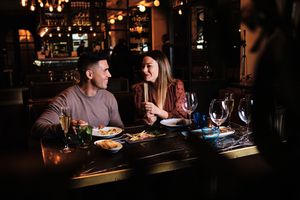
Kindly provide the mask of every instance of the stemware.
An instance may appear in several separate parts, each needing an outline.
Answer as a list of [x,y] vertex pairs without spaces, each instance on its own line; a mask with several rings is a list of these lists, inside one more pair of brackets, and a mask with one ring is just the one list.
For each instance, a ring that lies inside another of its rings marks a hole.
[[249,97],[245,98],[241,98],[239,102],[238,110],[238,114],[241,120],[245,123],[246,123],[246,134],[249,134],[249,125],[251,121],[252,110],[253,100]]
[[229,113],[228,118],[228,127],[231,128],[231,115],[233,111],[234,107],[234,102],[233,93],[225,93],[225,99],[228,109]]
[[216,133],[217,131],[216,139],[217,139],[220,133],[220,126],[224,123],[227,118],[229,114],[229,111],[225,100],[223,99],[213,99],[210,104],[209,109],[209,113],[211,121],[215,124],[217,128]]
[[187,112],[188,116],[189,124],[191,124],[191,115],[196,109],[198,105],[198,101],[196,95],[196,93],[194,92],[185,92],[185,97],[184,101],[182,105],[183,110],[186,112]]
[[71,112],[69,107],[68,106],[64,106],[60,108],[60,114],[59,119],[62,129],[64,133],[64,149],[63,147],[62,152],[67,153],[71,152],[71,148],[69,147],[67,135],[68,134],[71,123]]

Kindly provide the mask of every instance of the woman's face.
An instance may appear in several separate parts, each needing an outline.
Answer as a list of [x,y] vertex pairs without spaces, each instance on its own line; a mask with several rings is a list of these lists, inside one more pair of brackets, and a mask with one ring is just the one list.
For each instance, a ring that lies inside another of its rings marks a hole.
[[157,62],[152,58],[148,56],[143,57],[142,70],[144,76],[144,80],[150,82],[154,83],[156,80],[158,76],[159,71],[159,67]]

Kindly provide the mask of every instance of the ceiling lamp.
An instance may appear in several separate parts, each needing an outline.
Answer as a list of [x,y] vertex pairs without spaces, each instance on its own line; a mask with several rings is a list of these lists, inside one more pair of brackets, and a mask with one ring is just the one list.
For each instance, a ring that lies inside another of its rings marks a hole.
[[57,12],[62,12],[64,5],[64,4],[69,2],[69,0],[20,0],[22,8],[23,7],[30,7],[28,8],[32,11],[35,11],[37,7],[38,7],[42,8],[47,9],[51,12],[53,12],[55,8]]
[[146,8],[144,5],[140,5],[136,6],[138,7],[140,12],[145,12]]
[[154,0],[153,4],[154,2],[154,6],[158,7],[160,5],[160,1],[158,0]]

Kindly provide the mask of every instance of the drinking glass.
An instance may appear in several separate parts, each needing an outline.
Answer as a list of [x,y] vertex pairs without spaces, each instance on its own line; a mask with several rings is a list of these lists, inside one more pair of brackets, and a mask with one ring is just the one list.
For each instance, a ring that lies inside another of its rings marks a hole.
[[217,130],[216,130],[218,134],[217,133],[216,139],[217,139],[220,133],[220,126],[224,123],[227,118],[229,114],[229,112],[226,101],[223,99],[213,99],[210,104],[209,109],[209,113],[211,121],[217,126]]
[[196,95],[196,93],[194,92],[185,92],[185,97],[184,101],[182,105],[183,110],[186,112],[187,112],[188,116],[189,124],[191,124],[191,117],[192,111],[193,113],[196,109],[198,105],[198,101]]
[[68,106],[64,106],[60,108],[60,114],[59,119],[62,129],[64,133],[64,149],[63,147],[62,152],[67,153],[71,152],[71,148],[69,147],[67,135],[68,134],[71,123],[71,112],[69,107]]
[[241,98],[239,103],[238,110],[238,114],[241,120],[245,123],[246,123],[246,134],[249,134],[249,125],[251,121],[251,117],[252,111],[253,100],[249,97],[245,98]]
[[231,128],[231,115],[234,108],[234,102],[233,93],[225,93],[225,100],[229,111],[228,120],[228,127]]

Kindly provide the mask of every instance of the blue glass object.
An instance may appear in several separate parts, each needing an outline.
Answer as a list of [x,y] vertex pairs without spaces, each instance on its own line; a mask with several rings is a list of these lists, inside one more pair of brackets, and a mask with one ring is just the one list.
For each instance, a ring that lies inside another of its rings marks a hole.
[[201,114],[199,112],[195,112],[193,115],[194,125],[195,123],[195,128],[200,128],[201,121],[200,120]]
[[203,129],[202,127],[203,136],[202,134],[203,139],[213,144],[215,144],[215,143],[217,140],[219,136],[220,132],[220,131],[218,127],[211,127],[213,128],[208,127],[204,127]]

